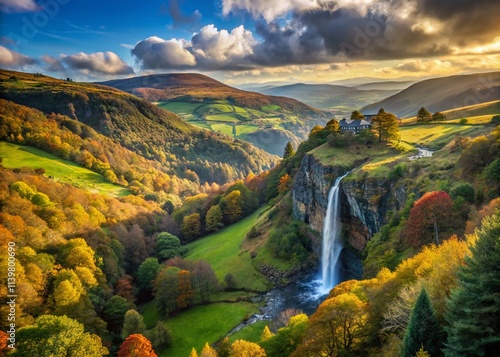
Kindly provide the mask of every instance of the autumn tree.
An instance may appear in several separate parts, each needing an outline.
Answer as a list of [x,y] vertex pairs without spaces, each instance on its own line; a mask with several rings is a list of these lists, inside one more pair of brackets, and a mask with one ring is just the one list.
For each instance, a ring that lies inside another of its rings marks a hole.
[[496,210],[496,213],[484,219],[481,227],[471,239],[471,255],[466,257],[465,264],[458,272],[458,287],[452,291],[445,317],[447,323],[446,330],[448,335],[444,351],[445,356],[496,356],[500,350],[500,320],[497,315],[500,308],[500,271],[498,267],[500,263],[500,212]]
[[11,356],[18,357],[88,357],[92,357],[108,355],[108,350],[103,346],[99,337],[84,331],[84,326],[78,322],[65,316],[42,315],[36,319],[34,323],[19,329],[16,334],[16,348]]
[[199,356],[200,357],[218,357],[217,352],[207,343],[206,343],[203,348]]
[[157,357],[157,356],[152,347],[151,342],[147,338],[140,334],[132,334],[126,338],[124,342],[122,343],[118,352],[118,357]]
[[229,341],[229,339],[227,336],[223,338],[219,345],[217,349],[218,357],[230,357],[231,345]]
[[218,205],[214,205],[207,211],[206,218],[206,231],[209,232],[215,232],[219,230],[224,227],[222,210],[221,209]]
[[176,307],[179,309],[183,309],[187,307],[193,302],[194,294],[191,283],[191,275],[189,271],[185,270],[180,270],[178,276],[177,292],[176,303]]
[[443,121],[447,119],[446,115],[444,113],[437,111],[439,112],[434,113],[431,118],[432,121]]
[[432,115],[431,114],[426,108],[422,107],[418,110],[417,115],[417,122],[428,122],[432,119]]
[[293,147],[291,142],[288,142],[284,150],[283,159],[286,159],[294,155],[295,153],[295,151]]
[[219,287],[219,282],[215,273],[211,265],[206,261],[201,260],[194,263],[191,274],[192,276],[193,287],[196,293],[200,300],[200,302],[205,303],[210,301],[210,297],[213,293],[217,291]]
[[397,117],[394,114],[387,112],[386,113],[382,107],[377,114],[372,120],[372,129],[378,134],[379,142],[384,141],[388,141],[395,140],[399,139],[399,126]]
[[242,214],[242,210],[240,201],[241,197],[241,194],[239,190],[236,190],[231,192],[224,197],[222,199],[220,203],[222,211],[224,218],[227,223],[233,223],[237,221],[241,218]]
[[363,114],[356,110],[352,112],[350,118],[352,120],[364,119],[366,117]]
[[144,334],[146,328],[143,317],[140,313],[133,309],[126,311],[124,318],[123,327],[121,333],[121,337],[125,340],[129,335],[136,334]]
[[194,213],[184,217],[182,224],[181,229],[183,236],[186,240],[186,241],[190,241],[200,236],[201,232],[201,228],[200,215],[199,213]]
[[261,341],[263,341],[267,340],[273,336],[275,335],[270,331],[270,330],[268,326],[266,325],[261,335]]
[[419,350],[422,346],[431,356],[442,356],[441,347],[443,335],[442,330],[436,317],[435,312],[425,289],[422,289],[411,312],[409,321],[403,341],[402,357],[413,357]]
[[422,245],[434,242],[440,244],[440,236],[442,236],[446,228],[450,226],[450,220],[452,217],[452,212],[453,202],[450,196],[444,191],[433,191],[425,194],[418,200],[415,203],[413,207],[410,211],[410,215],[408,221],[405,231],[405,240],[412,246],[417,248]]
[[365,329],[368,319],[368,304],[360,300],[356,295],[349,293],[344,293],[325,300],[311,317],[309,321],[309,326],[304,335],[302,342],[297,349],[290,355],[295,357],[306,356],[323,356],[334,357],[340,355],[347,355],[354,352],[361,342],[365,334]]
[[308,317],[304,313],[291,317],[287,325],[287,326],[280,328],[275,335],[270,336],[266,339],[261,341],[261,346],[265,349],[267,357],[285,357],[290,355],[298,346],[302,341],[303,337],[308,325]]
[[233,342],[231,346],[230,357],[266,357],[265,350],[257,344],[240,339]]
[[278,192],[281,193],[285,192],[286,191],[290,188],[291,183],[291,179],[289,175],[288,174],[284,174],[280,179],[278,187]]

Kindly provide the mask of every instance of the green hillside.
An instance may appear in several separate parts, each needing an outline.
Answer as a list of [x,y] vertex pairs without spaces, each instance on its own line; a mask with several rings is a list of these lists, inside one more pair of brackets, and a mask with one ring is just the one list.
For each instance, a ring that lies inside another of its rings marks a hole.
[[10,101],[40,110],[47,115],[60,114],[88,125],[114,141],[146,158],[161,164],[168,173],[184,178],[188,170],[193,171],[202,183],[206,181],[222,183],[247,176],[251,172],[260,172],[273,166],[275,158],[265,152],[254,147],[247,143],[224,136],[207,132],[188,124],[173,113],[161,109],[147,101],[113,88],[94,84],[59,80],[44,76],[1,70],[0,75],[0,96]]
[[7,168],[20,168],[25,167],[33,169],[42,168],[45,170],[45,176],[51,177],[55,180],[62,183],[68,183],[76,187],[82,188],[103,194],[109,194],[119,196],[127,195],[131,193],[128,189],[119,186],[108,182],[99,174],[78,165],[70,161],[61,159],[44,151],[31,147],[18,145],[11,143],[0,141],[0,158],[2,158],[2,165]]
[[301,140],[305,140],[311,128],[317,125],[323,125],[328,119],[327,114],[310,106],[290,98],[265,95],[260,93],[245,91],[233,88],[204,75],[189,74],[164,74],[110,81],[102,83],[134,94],[157,104],[161,107],[177,114],[183,119],[196,126],[247,141],[260,148],[270,153],[281,156],[286,145],[290,140],[296,148]]

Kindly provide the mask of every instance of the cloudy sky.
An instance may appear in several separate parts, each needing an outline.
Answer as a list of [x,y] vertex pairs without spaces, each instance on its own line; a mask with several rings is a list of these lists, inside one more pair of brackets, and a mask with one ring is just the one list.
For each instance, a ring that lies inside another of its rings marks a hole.
[[233,85],[251,82],[281,81],[324,82],[363,76],[386,78],[439,76],[454,74],[500,70],[500,0],[199,0],[140,1],[76,0],[0,0],[0,67],[89,81],[128,77],[142,74],[176,72],[196,72],[203,73]]

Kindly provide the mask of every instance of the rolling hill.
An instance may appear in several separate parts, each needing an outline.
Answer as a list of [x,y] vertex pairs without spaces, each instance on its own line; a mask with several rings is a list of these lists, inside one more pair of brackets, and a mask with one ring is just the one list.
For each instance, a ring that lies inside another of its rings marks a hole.
[[144,100],[111,87],[93,84],[59,80],[37,74],[30,74],[1,70],[0,75],[0,96],[6,100],[40,110],[47,115],[53,113],[63,115],[87,125],[116,142],[148,159],[158,162],[164,172],[197,182],[214,182],[223,183],[246,176],[251,172],[260,172],[273,166],[276,159],[265,152],[239,140],[234,140],[224,135],[214,134],[188,124],[173,113],[166,111]]
[[367,113],[376,112],[381,107],[403,118],[415,116],[418,110],[423,107],[432,112],[447,110],[481,103],[500,99],[500,72],[491,72],[491,73],[460,75],[425,80],[414,84],[408,88],[390,97],[370,105],[365,106],[361,111]]
[[369,103],[385,98],[398,92],[398,89],[390,90],[377,90],[373,89],[367,90],[344,86],[327,84],[305,84],[300,83],[296,84],[269,88],[262,90],[263,93],[271,95],[280,95],[294,98],[310,105],[327,110],[336,115],[345,116]]
[[311,128],[317,125],[324,125],[329,118],[326,113],[293,99],[246,91],[231,87],[204,75],[203,74],[163,74],[108,81],[100,84],[117,88],[133,94],[157,104],[161,107],[173,112],[189,123],[202,128],[232,136],[237,139],[245,140],[273,154],[281,156],[288,140],[298,146],[299,142],[306,139]]

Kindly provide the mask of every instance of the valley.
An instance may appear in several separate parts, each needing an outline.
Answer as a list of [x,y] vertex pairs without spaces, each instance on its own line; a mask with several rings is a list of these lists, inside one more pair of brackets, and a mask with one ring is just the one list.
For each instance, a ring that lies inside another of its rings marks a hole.
[[[137,333],[148,339],[158,356],[189,356],[191,350],[202,351],[207,343],[219,352],[241,340],[276,357],[285,350],[292,356],[303,356],[324,343],[322,326],[340,308],[346,321],[361,321],[362,334],[347,352],[394,356],[402,348],[406,326],[392,327],[391,304],[404,298],[413,303],[421,286],[425,286],[435,306],[438,323],[448,326],[446,300],[459,281],[455,274],[469,249],[466,242],[470,234],[483,236],[491,223],[480,223],[499,206],[498,100],[443,111],[447,118],[423,123],[412,117],[401,120],[388,116],[397,125],[391,135],[382,136],[384,128],[373,128],[357,135],[341,132],[337,119],[326,122],[327,115],[295,101],[250,95],[244,104],[245,91],[234,100],[217,94],[204,98],[212,82],[194,81],[199,91],[182,86],[192,75],[154,90],[137,90],[135,81],[122,88],[148,97],[153,103],[110,87],[4,71],[1,78],[0,140],[0,232],[6,241],[15,239],[23,274],[18,277],[25,297],[18,313],[21,335],[45,314],[39,307],[59,318],[65,316],[82,325],[111,355],[116,354],[126,338]],[[339,260],[341,282],[322,296],[312,282],[319,277],[323,228],[332,183],[348,172],[339,187],[339,222],[343,247]],[[257,132],[267,141],[266,152],[251,145]],[[434,151],[432,156],[410,160],[420,147]],[[435,220],[426,217],[419,208],[434,210]],[[292,142],[291,150],[283,154],[285,142]],[[411,307],[398,314],[408,319]],[[282,141],[272,136],[278,130]],[[413,290],[409,298],[401,294]]]

